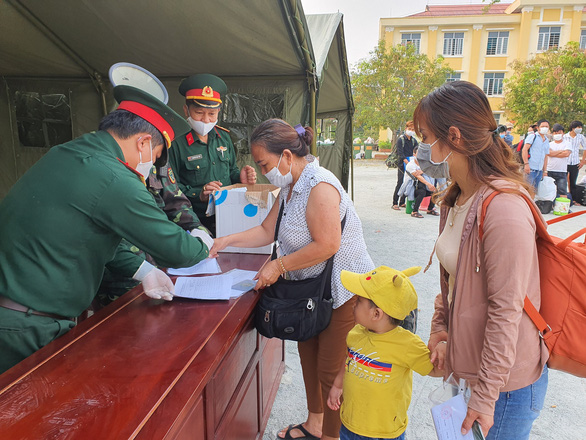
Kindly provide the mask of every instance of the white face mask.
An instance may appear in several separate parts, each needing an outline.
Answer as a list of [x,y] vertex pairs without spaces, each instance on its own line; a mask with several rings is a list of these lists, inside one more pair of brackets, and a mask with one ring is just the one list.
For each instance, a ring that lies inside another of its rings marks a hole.
[[553,138],[555,141],[559,141],[562,140],[563,134],[555,134],[554,133]]
[[292,166],[292,162],[289,171],[286,175],[282,175],[279,170],[279,166],[281,162],[283,156],[282,154],[276,167],[272,168],[270,171],[265,174],[265,176],[271,184],[281,188],[284,188],[292,183],[293,179],[291,172]]
[[153,160],[152,146],[151,139],[149,139],[150,160],[146,162],[142,162],[142,155],[140,151],[139,152],[139,162],[136,167],[136,171],[140,173],[147,180],[153,167]]
[[215,126],[217,122],[218,121],[215,122],[205,123],[201,121],[197,121],[193,120],[190,116],[189,118],[188,116],[187,121],[191,127],[195,132],[201,136],[204,136],[208,134]]
[[406,135],[411,137],[415,135],[415,132],[411,130],[405,130],[405,135]]
[[540,127],[539,130],[540,134],[545,135],[549,132],[549,128],[547,127]]
[[582,128],[580,127],[578,127],[574,129],[574,132],[577,134],[581,134],[582,132]]

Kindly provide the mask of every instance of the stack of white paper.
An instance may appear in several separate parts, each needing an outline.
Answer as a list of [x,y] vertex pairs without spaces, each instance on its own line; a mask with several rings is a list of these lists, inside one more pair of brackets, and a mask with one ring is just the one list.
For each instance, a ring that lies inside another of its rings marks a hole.
[[234,297],[237,297],[252,289],[256,283],[253,279],[258,272],[235,269],[226,273],[219,275],[213,275],[202,277],[178,277],[175,284],[175,296],[187,298],[209,300],[227,300]]

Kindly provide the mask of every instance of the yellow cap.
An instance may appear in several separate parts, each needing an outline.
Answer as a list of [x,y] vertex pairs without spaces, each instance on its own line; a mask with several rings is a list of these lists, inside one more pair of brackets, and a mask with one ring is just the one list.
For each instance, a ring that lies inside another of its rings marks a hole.
[[346,289],[355,294],[371,300],[381,309],[387,314],[395,319],[402,320],[413,310],[417,308],[417,295],[409,277],[418,273],[422,267],[412,267],[403,271],[399,271],[385,266],[381,266],[365,274],[361,274],[343,270],[341,273],[341,279],[342,283]]

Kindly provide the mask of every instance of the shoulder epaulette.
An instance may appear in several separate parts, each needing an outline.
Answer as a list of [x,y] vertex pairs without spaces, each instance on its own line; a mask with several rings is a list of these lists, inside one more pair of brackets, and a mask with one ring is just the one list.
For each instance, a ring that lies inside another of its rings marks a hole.
[[224,131],[229,133],[230,131],[229,129],[216,125],[216,127]]

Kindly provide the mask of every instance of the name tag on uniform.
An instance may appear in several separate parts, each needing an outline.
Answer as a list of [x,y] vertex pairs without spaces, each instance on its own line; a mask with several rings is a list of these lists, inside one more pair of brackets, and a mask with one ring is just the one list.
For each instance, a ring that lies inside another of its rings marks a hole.
[[188,162],[189,161],[192,161],[202,159],[202,154],[199,154],[195,155],[187,157]]

